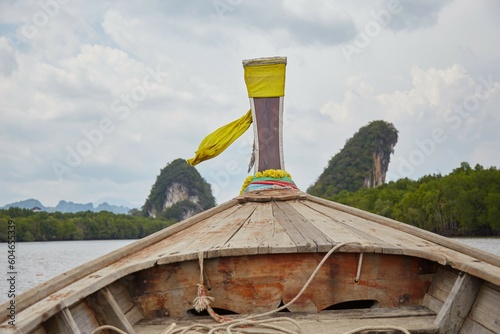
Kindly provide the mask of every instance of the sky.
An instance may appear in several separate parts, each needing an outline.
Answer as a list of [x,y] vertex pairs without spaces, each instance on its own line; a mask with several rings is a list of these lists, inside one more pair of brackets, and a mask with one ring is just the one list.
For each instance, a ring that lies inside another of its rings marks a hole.
[[[0,205],[36,197],[44,206],[55,206],[61,200],[83,203],[106,201],[142,207],[162,167],[178,158],[192,158],[201,140],[212,131],[242,116],[250,107],[243,75],[242,60],[274,56],[287,56],[283,140],[285,167],[299,188],[304,191],[315,182],[330,160],[360,128],[375,120],[391,122],[400,133],[385,181],[406,177],[416,179],[428,174],[448,174],[462,162],[500,167],[500,42],[500,2],[493,0],[387,0],[371,1],[347,0],[331,1],[309,0],[271,1],[251,0],[92,1],[64,0],[0,0],[0,199]],[[209,184],[219,204],[237,196],[246,177],[254,134],[250,129],[220,156],[195,166]]]

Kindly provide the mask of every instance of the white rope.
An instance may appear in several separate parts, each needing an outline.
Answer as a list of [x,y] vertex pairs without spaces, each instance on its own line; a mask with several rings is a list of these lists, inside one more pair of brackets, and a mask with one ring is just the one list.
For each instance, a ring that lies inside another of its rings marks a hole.
[[388,325],[383,325],[385,326],[367,326],[358,328],[345,333],[343,334],[356,334],[364,331],[373,330],[395,330],[400,331],[406,334],[412,334],[406,329],[401,327]]
[[205,291],[203,275],[204,273],[204,268],[203,251],[199,251],[198,254],[200,273],[199,283],[197,284],[198,290],[197,297],[193,301],[193,305],[196,311],[200,312],[210,307],[209,305],[215,298],[206,295]]
[[93,330],[90,334],[95,334],[105,329],[109,329],[114,331],[120,334],[130,334],[114,326],[108,325],[104,325],[99,327],[98,327]]
[[363,254],[365,254],[361,252],[359,256],[357,271],[356,276],[354,280],[355,283],[358,283],[360,279],[362,263],[363,261]]

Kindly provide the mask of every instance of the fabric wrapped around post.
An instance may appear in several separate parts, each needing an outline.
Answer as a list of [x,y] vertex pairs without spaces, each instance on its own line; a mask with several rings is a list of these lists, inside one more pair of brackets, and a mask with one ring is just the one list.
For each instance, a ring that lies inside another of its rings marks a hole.
[[204,138],[200,144],[198,149],[195,153],[195,157],[186,161],[191,165],[194,166],[201,162],[215,157],[221,153],[246,131],[252,123],[252,115],[250,109],[244,116],[226,125],[219,128]]

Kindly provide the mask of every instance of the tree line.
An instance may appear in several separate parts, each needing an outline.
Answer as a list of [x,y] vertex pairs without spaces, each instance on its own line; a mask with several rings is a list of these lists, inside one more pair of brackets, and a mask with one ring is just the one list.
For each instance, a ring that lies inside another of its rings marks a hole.
[[405,178],[390,182],[376,188],[365,188],[354,192],[342,191],[328,199],[365,210],[428,230],[445,236],[500,236],[500,171],[495,166],[487,169],[478,164],[473,169],[468,163],[463,162],[460,167],[455,169],[449,174],[445,176],[438,174],[424,176],[418,180],[412,180]]
[[[331,200],[368,211],[431,231],[442,235],[453,236],[500,236],[500,171],[495,166],[487,169],[477,164],[473,169],[468,163],[464,162],[446,176],[439,174],[427,175],[417,180],[404,178],[373,188],[364,188],[354,192],[344,190],[337,194],[326,198]],[[0,242],[7,241],[8,221],[12,218],[16,223],[16,241],[90,240],[97,239],[139,239],[175,223],[174,221],[162,218],[147,218],[137,209],[131,215],[110,213],[106,211],[96,212],[60,213],[34,212],[30,209],[12,208],[0,210]]]
[[33,212],[32,210],[13,207],[5,210],[0,210],[0,242],[5,242],[7,239],[7,226],[10,219],[14,220],[16,224],[16,241],[44,241],[67,240],[87,240],[110,239],[139,239],[162,229],[174,223],[173,221],[164,219],[153,219],[135,215],[119,214],[115,214],[107,211],[95,212],[88,211],[73,213],[67,213],[55,212],[51,213],[43,212]]

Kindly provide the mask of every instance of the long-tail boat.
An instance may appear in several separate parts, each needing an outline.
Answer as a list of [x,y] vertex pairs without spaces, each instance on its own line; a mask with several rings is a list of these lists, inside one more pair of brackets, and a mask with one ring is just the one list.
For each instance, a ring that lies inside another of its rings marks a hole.
[[191,164],[215,155],[239,135],[227,133],[253,123],[255,138],[255,158],[254,175],[248,179],[241,194],[226,202],[60,275],[23,293],[15,300],[14,311],[10,302],[1,305],[0,333],[46,334],[61,333],[125,333],[129,334],[182,333],[456,333],[490,334],[500,333],[500,257],[397,221],[310,195],[298,189],[283,166],[282,123],[286,58],[273,57],[243,61],[251,111],[228,128],[221,128],[201,146]]

